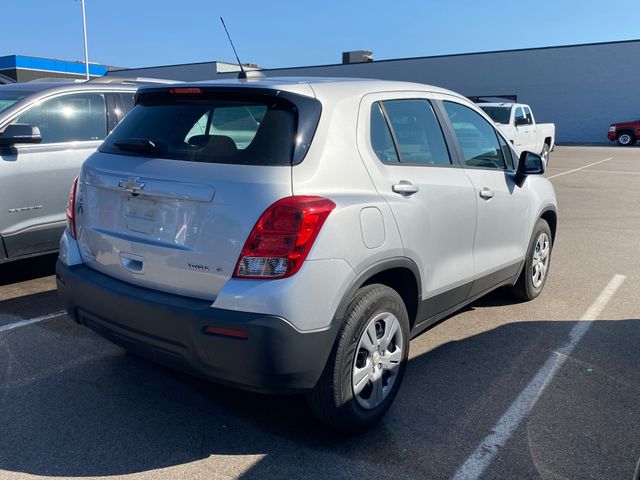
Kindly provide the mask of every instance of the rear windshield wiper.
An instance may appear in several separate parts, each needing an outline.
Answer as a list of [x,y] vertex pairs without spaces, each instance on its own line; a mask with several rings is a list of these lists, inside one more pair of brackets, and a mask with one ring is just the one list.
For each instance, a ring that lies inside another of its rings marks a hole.
[[157,145],[152,141],[148,139],[136,138],[129,138],[120,140],[114,142],[113,145],[119,149],[124,151],[128,151],[138,153],[152,153],[156,151]]

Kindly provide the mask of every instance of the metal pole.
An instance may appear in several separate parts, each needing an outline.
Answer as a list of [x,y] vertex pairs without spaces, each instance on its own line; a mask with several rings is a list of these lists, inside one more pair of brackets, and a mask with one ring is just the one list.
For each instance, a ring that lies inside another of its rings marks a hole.
[[85,67],[86,75],[86,80],[90,80],[89,69],[88,53],[87,38],[86,22],[85,7],[85,0],[81,0],[82,14],[83,29],[84,45]]

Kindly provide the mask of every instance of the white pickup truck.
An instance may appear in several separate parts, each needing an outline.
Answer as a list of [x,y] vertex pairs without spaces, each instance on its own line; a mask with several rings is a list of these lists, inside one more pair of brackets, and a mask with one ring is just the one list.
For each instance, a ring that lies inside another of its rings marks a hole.
[[527,151],[540,154],[547,165],[549,153],[555,147],[555,125],[551,123],[537,124],[530,108],[527,104],[513,103],[478,103],[479,107],[490,117],[507,138],[514,146],[518,152]]

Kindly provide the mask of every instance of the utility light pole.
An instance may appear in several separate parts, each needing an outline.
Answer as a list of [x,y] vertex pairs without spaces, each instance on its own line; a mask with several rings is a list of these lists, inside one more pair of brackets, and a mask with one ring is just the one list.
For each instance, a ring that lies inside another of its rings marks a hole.
[[87,40],[86,20],[85,7],[85,0],[81,0],[82,16],[83,28],[84,48],[85,64],[85,68],[86,80],[90,80],[89,69],[88,53]]

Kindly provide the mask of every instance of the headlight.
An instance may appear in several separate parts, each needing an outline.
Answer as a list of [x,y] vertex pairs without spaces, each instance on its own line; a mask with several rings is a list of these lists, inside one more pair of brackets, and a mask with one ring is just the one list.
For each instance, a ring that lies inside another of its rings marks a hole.
[[614,132],[616,131],[616,127],[614,126],[610,126],[609,130],[610,132]]

